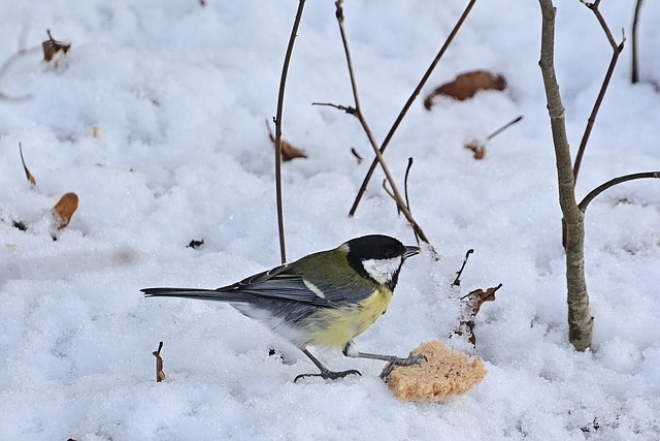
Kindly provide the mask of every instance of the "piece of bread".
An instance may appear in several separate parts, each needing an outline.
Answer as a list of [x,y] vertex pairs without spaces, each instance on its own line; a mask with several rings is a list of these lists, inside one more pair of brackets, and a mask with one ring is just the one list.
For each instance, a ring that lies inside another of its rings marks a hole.
[[408,401],[438,401],[452,395],[464,393],[482,380],[486,373],[483,361],[477,357],[469,357],[463,354],[455,352],[439,341],[432,341],[423,344],[411,351],[411,355],[424,354],[428,360],[420,363],[408,366],[394,366],[386,380],[390,389],[398,399]]

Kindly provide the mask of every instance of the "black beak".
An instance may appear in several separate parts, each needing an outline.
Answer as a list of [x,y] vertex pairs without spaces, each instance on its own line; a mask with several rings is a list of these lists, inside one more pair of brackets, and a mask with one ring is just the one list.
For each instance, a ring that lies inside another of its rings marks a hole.
[[421,249],[419,247],[413,246],[406,246],[405,249],[405,253],[404,251],[403,258],[404,260],[408,258],[417,254],[421,253]]

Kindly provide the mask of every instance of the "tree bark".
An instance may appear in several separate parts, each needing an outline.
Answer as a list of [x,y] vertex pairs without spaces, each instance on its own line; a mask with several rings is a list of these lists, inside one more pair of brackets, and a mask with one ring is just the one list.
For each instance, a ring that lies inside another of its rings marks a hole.
[[565,127],[565,113],[560,94],[554,67],[554,39],[556,10],[551,0],[539,0],[542,14],[542,29],[540,66],[544,84],[555,152],[558,177],[560,207],[565,220],[567,233],[566,244],[566,268],[569,340],[577,350],[583,351],[590,347],[592,338],[593,320],[589,310],[589,301],[584,272],[584,212],[578,208],[575,197],[575,187],[570,150]]

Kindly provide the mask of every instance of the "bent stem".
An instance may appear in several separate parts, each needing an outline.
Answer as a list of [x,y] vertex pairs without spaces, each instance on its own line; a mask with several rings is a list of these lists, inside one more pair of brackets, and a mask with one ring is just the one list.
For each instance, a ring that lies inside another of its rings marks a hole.
[[625,41],[625,34],[622,38],[621,43],[617,44],[612,35],[606,22],[599,9],[600,0],[596,0],[594,3],[583,2],[586,6],[593,11],[606,36],[606,37],[612,48],[613,53],[604,79],[590,115],[577,153],[573,170],[574,181],[577,181],[577,179],[584,153],[600,107],[602,103],[620,54],[623,50]]
[[288,46],[284,60],[279,89],[276,115],[274,119],[275,129],[275,167],[276,197],[278,228],[278,232],[280,245],[281,263],[286,263],[286,253],[283,212],[282,199],[281,164],[282,118],[287,76],[295,40],[305,4],[305,0],[299,0],[299,4],[289,40]]
[[650,178],[660,179],[660,171],[654,171],[650,172],[643,172],[621,176],[613,179],[597,187],[587,194],[578,205],[579,209],[583,212],[585,212],[590,202],[602,192],[616,185],[626,182],[639,179]]

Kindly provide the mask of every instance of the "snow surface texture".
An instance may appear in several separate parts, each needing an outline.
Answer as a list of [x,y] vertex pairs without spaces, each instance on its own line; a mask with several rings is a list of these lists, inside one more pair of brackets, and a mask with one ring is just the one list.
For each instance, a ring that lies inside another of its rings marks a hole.
[[[293,384],[294,376],[316,369],[297,349],[226,305],[175,299],[145,299],[138,289],[151,286],[219,287],[280,263],[275,214],[273,153],[263,122],[275,114],[278,81],[297,2],[233,1],[117,0],[2,2],[0,61],[46,40],[45,29],[74,45],[57,67],[43,63],[37,51],[20,58],[0,78],[1,91],[8,96],[31,95],[24,101],[0,101],[0,440],[217,440],[221,439],[660,440],[660,264],[660,182],[648,180],[625,183],[594,200],[586,215],[586,270],[595,324],[593,352],[576,353],[567,341],[564,267],[554,156],[539,67],[540,10],[537,2],[480,0],[423,92],[464,71],[481,68],[504,74],[510,87],[506,92],[484,92],[463,103],[441,98],[429,113],[416,101],[384,157],[401,183],[408,157],[414,157],[409,190],[413,213],[442,257],[436,262],[426,253],[406,262],[389,312],[356,341],[362,350],[403,355],[422,342],[439,338],[459,350],[468,346],[450,336],[458,319],[460,294],[504,283],[496,301],[485,305],[476,322],[477,354],[484,358],[489,375],[469,393],[440,404],[400,403],[378,378],[383,363],[345,358],[338,351],[317,354],[333,370],[358,369],[364,374],[333,382],[312,378]],[[350,147],[371,160],[370,148],[355,118],[334,109],[310,106],[313,101],[353,104],[332,0],[308,1],[294,51],[285,104],[283,136],[310,156],[283,165],[287,250],[290,260],[367,233],[385,233],[413,246],[412,232],[381,187],[382,173],[378,170],[354,219],[346,216],[369,162],[357,164]],[[345,5],[346,24],[365,116],[380,141],[464,8],[466,1],[348,1]],[[652,84],[660,82],[660,4],[644,2],[640,26],[641,85],[630,85],[630,47],[623,53],[592,134],[577,187],[578,198],[615,175],[659,169],[660,96]],[[577,1],[558,2],[556,61],[572,148],[576,149],[612,52],[592,12]],[[63,193],[77,192],[81,203],[69,226],[53,242],[48,212]],[[601,9],[618,41],[622,27],[630,37],[634,0],[603,1]],[[490,142],[485,160],[476,162],[462,144],[480,138],[521,113],[526,119]],[[459,292],[449,288],[467,248],[475,248]],[[156,384],[154,349],[162,340],[167,381]],[[20,164],[18,141],[38,185],[31,189]],[[193,239],[205,240],[199,249],[185,247]],[[29,226],[25,232],[11,226],[17,219]]]

